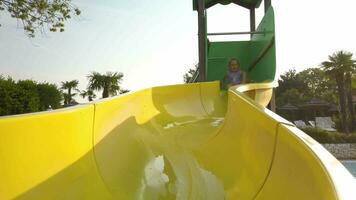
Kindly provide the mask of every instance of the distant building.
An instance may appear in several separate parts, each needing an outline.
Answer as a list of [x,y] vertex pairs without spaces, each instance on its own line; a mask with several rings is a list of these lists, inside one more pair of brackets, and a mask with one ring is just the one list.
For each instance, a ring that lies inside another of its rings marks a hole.
[[277,107],[277,113],[282,116],[288,120],[292,121],[297,120],[311,121],[315,120],[316,117],[329,117],[333,116],[338,115],[339,111],[339,109],[337,105],[331,104],[322,100],[316,98],[312,98],[304,104],[298,105],[287,104],[282,106]]

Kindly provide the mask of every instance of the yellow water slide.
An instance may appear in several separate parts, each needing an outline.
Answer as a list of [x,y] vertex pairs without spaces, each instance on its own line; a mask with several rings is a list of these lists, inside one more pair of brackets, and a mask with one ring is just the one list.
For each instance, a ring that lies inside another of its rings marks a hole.
[[356,187],[355,180],[340,163],[318,143],[298,129],[291,123],[281,118],[264,107],[270,100],[273,83],[243,85],[231,89],[226,93],[219,92],[219,82],[211,82],[150,88],[135,93],[65,109],[43,113],[4,117],[0,118],[0,199],[67,200],[94,199],[147,200],[170,199],[186,200],[255,199],[311,199],[315,200],[340,199],[356,200]]

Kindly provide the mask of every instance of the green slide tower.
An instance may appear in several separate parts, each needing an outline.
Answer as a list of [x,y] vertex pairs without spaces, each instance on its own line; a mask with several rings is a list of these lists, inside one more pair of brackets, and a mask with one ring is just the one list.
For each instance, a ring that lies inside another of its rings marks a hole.
[[[275,31],[274,12],[271,4],[271,0],[264,0],[265,15],[256,29],[255,11],[262,4],[262,0],[193,0],[193,9],[198,11],[199,37],[199,67],[196,74],[193,78],[191,82],[197,82],[221,80],[227,71],[228,61],[232,58],[236,58],[240,61],[242,70],[247,72],[249,82],[259,83],[269,81],[273,81],[275,77],[276,67]],[[234,32],[212,33],[207,33],[207,9],[219,3],[225,5],[233,3],[248,9],[250,13],[250,30],[243,32]],[[249,41],[235,41],[213,42],[209,41],[209,36],[239,35],[243,35],[247,34],[251,36]]]

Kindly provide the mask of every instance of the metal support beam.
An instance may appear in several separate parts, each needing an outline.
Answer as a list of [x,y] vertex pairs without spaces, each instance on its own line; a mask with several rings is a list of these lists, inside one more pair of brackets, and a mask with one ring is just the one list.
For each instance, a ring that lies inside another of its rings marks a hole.
[[244,31],[246,32],[229,32],[213,33],[207,33],[208,36],[216,36],[231,35],[242,35],[249,34],[253,35],[258,34],[266,34],[271,32],[262,31],[264,32],[248,31]]
[[[251,8],[250,9],[250,31],[253,32],[255,32],[256,28],[255,12],[255,8],[253,7]],[[253,35],[251,32],[251,39],[253,36]]]
[[198,0],[198,28],[199,46],[198,44],[199,50],[199,81],[203,82],[204,81],[206,80],[205,74],[206,66],[206,32],[205,13],[205,5],[204,0]]
[[275,37],[273,36],[269,42],[259,53],[254,61],[248,66],[248,70],[249,72],[253,70],[256,66],[264,57],[269,51],[275,43]]
[[[270,103],[270,107],[271,111],[276,112],[276,90],[274,89],[273,88],[271,101]],[[268,10],[270,6],[271,7],[272,6],[272,2],[271,1],[273,0],[264,0],[264,2],[265,14]]]
[[276,91],[274,87],[272,91],[272,96],[270,104],[270,110],[276,113],[276,95],[275,97]]
[[271,0],[264,0],[264,4],[265,12],[266,13],[268,9],[271,5]]

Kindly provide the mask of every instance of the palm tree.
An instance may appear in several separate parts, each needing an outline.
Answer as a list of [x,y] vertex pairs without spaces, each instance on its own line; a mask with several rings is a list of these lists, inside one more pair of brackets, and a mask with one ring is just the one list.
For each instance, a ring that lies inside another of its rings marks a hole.
[[96,98],[96,94],[92,91],[94,90],[87,89],[89,90],[84,90],[80,93],[80,97],[81,95],[83,99],[84,98],[88,97],[88,101],[93,101],[94,98]]
[[67,90],[67,93],[63,93],[64,95],[64,105],[70,104],[71,103],[73,98],[76,94],[77,93],[72,93],[72,89],[73,90],[79,91],[77,89],[79,82],[78,80],[71,80],[73,81],[69,81],[61,82],[61,89],[63,90]]
[[114,72],[116,73],[110,72],[105,73],[107,74],[101,74],[97,72],[93,72],[86,77],[89,79],[89,84],[88,88],[93,91],[98,91],[102,90],[102,98],[106,98],[110,96],[111,95],[117,95],[120,90],[120,86],[119,85],[122,81],[124,75],[122,73]]
[[64,106],[71,104],[73,101],[73,97],[77,94],[73,93],[75,94],[70,94],[70,95],[67,93],[64,92],[62,93],[64,102]]
[[346,99],[345,75],[347,71],[349,71],[352,67],[353,66],[352,53],[343,51],[339,51],[334,53],[334,54],[329,56],[329,60],[322,63],[322,66],[328,75],[334,78],[336,81],[338,92],[340,109],[341,113],[340,112],[341,118],[341,123],[342,131],[346,133],[349,133],[349,129],[347,123]]
[[349,112],[349,127],[350,131],[354,131],[356,127],[356,122],[354,108],[352,98],[352,92],[353,74],[355,74],[356,70],[356,62],[354,59],[351,67],[346,72],[345,80],[347,101],[347,105]]

